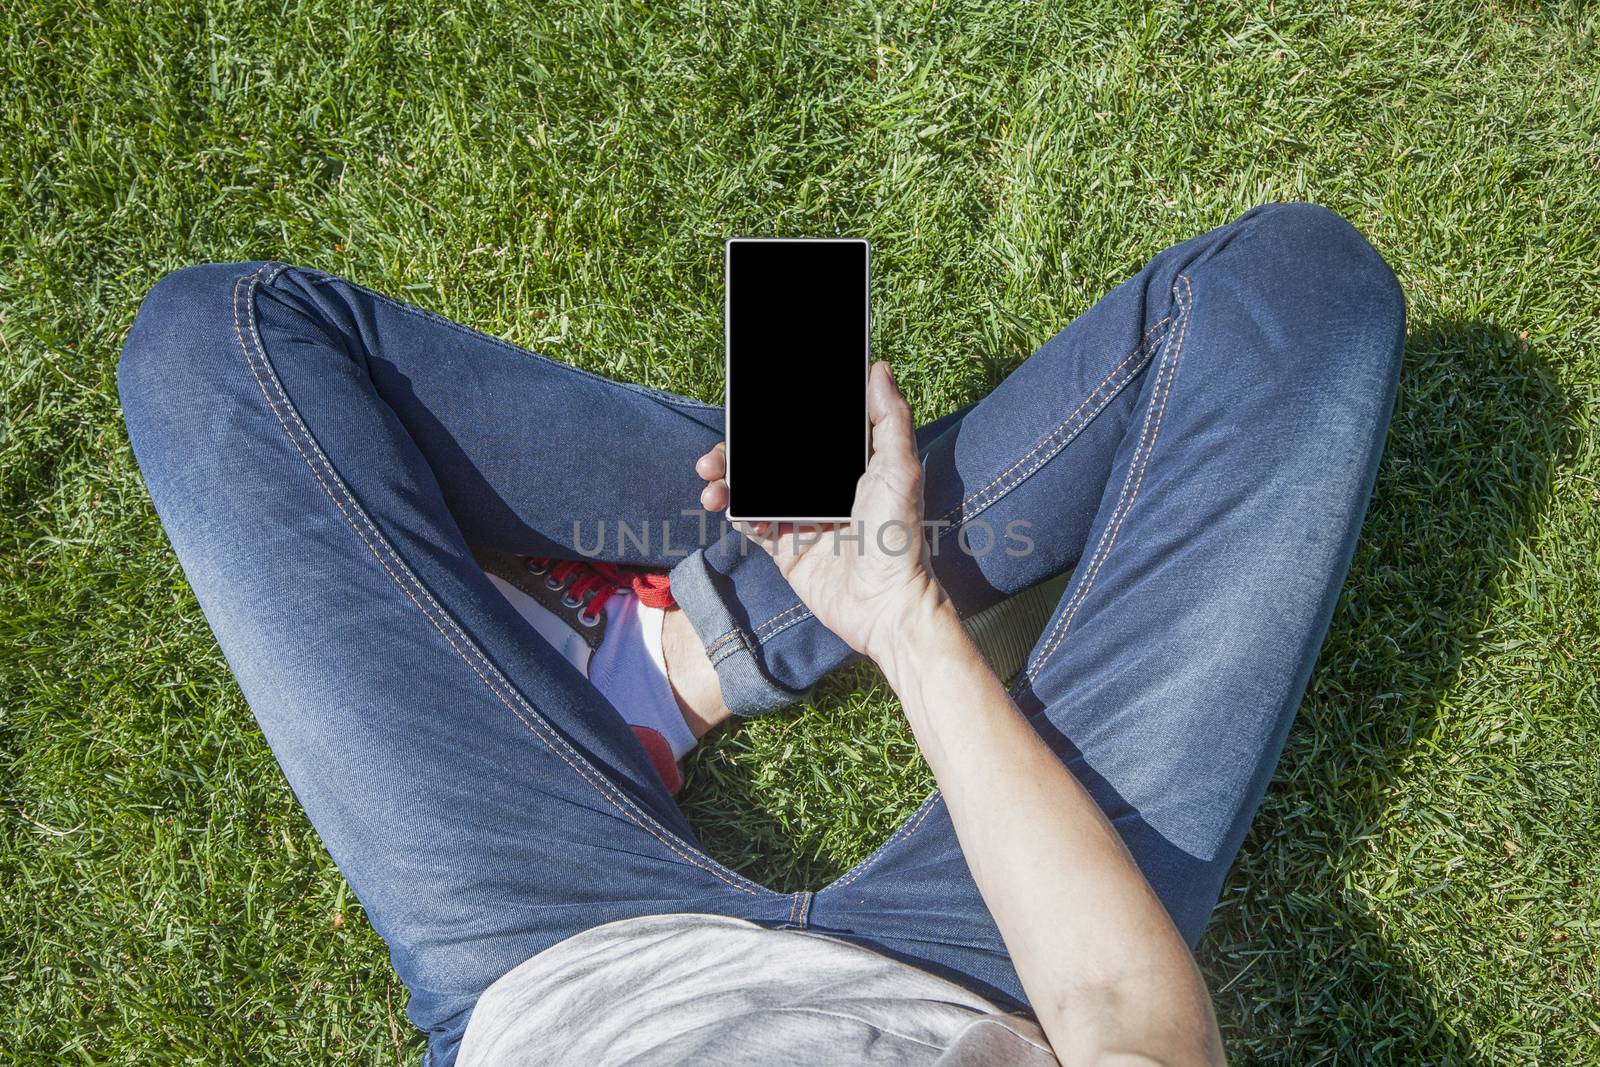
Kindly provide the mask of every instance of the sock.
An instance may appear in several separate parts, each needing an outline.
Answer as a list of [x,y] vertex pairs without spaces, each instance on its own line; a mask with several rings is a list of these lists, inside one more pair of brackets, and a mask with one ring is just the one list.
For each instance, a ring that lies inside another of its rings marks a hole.
[[668,681],[662,643],[663,609],[643,605],[636,596],[616,596],[606,605],[607,631],[603,642],[590,661],[589,679],[632,726],[653,730],[667,742],[675,762],[694,748],[697,740],[689,729]]

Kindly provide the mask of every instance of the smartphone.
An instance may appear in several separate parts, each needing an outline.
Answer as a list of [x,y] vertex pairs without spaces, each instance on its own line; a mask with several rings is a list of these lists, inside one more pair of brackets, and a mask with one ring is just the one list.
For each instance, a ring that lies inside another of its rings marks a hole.
[[830,522],[848,520],[868,456],[867,384],[870,365],[870,250],[867,240],[843,238],[734,238],[727,240],[725,256],[725,435],[729,496],[728,517],[740,521]]

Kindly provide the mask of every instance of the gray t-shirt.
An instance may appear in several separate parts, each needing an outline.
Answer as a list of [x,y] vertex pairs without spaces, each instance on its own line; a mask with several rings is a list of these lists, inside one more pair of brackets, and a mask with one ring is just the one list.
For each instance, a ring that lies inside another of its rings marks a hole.
[[462,1044],[459,1067],[519,1067],[530,1064],[650,1067],[691,1064],[821,1067],[866,1064],[900,1067],[1054,1067],[1058,1063],[1038,1025],[942,978],[853,944],[804,932],[768,929],[740,920],[706,914],[648,916],[611,923],[571,937],[530,959],[495,982],[477,1002]]

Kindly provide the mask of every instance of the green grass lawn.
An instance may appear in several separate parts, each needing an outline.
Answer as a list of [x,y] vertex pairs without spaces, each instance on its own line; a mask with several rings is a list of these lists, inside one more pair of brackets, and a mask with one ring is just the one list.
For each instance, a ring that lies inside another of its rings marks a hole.
[[[1600,1058],[1600,13],[1590,4],[1354,0],[1231,4],[969,1],[951,4],[566,0],[346,3],[12,0],[0,7],[0,886],[0,1061],[26,1063],[411,1063],[421,1051],[381,945],[295,805],[218,653],[147,501],[121,426],[112,369],[142,293],[165,271],[196,261],[272,258],[333,270],[572,364],[709,399],[720,394],[721,239],[728,234],[859,234],[875,242],[876,351],[892,359],[921,417],[979,397],[1041,341],[1156,251],[1266,200],[1314,198],[1351,218],[1396,268],[1412,308],[1402,392],[1363,545],[1278,775],[1200,953],[1232,1053],[1241,1063],[1583,1063]],[[685,803],[712,853],[776,887],[816,887],[864,855],[920,800],[929,780],[882,681],[863,669],[829,681],[811,705],[722,736],[692,761]]]

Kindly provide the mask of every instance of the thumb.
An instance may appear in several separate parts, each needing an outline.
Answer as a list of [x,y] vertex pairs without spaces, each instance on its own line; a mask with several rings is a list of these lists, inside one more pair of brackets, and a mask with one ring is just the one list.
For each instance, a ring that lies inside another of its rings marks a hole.
[[879,361],[872,366],[869,381],[868,402],[873,458],[876,462],[879,457],[896,464],[904,462],[916,463],[915,437],[910,408],[898,389],[888,362]]

